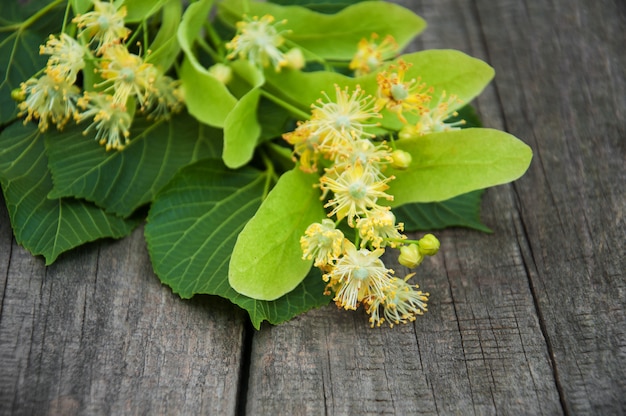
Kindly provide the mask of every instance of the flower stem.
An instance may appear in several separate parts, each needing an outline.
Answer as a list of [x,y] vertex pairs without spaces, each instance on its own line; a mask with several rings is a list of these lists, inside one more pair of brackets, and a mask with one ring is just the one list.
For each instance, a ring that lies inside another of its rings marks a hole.
[[300,119],[306,120],[310,119],[310,114],[300,109],[280,98],[269,92],[265,90],[261,89],[261,94],[266,98],[291,112],[292,114]]

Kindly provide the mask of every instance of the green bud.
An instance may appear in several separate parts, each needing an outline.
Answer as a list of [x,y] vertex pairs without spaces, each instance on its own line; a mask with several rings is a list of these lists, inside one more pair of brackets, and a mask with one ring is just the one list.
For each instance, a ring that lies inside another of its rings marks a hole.
[[394,150],[391,155],[392,160],[391,167],[401,170],[407,169],[411,165],[412,159],[411,154],[405,151],[401,150]]
[[418,266],[423,261],[424,257],[420,252],[416,244],[408,244],[410,245],[405,245],[400,248],[400,254],[398,258],[399,263],[404,266],[410,268],[414,268]]
[[306,63],[304,56],[302,52],[299,48],[292,48],[285,54],[285,58],[287,62],[287,67],[298,70],[302,69]]
[[419,251],[422,255],[426,255],[430,256],[434,255],[438,252],[440,247],[440,243],[438,239],[434,235],[430,234],[426,234],[423,238],[419,240]]
[[16,88],[11,91],[11,97],[13,100],[17,102],[21,102],[25,100],[26,98],[24,92],[21,88]]
[[403,140],[410,139],[421,135],[420,131],[417,127],[417,126],[409,124],[405,124],[403,128],[399,131],[399,138]]
[[222,83],[227,85],[232,79],[232,69],[228,66],[222,63],[218,63],[208,68],[208,72]]

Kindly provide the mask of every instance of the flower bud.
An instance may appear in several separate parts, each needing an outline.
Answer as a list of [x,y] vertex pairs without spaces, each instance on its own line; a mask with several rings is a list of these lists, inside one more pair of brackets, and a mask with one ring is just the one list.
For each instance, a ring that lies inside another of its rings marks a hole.
[[399,138],[403,140],[409,139],[422,135],[419,128],[415,125],[407,124],[405,124],[403,128],[399,131]]
[[293,69],[299,70],[303,68],[306,62],[304,56],[302,52],[299,48],[291,48],[284,56],[287,63],[286,67]]
[[401,150],[394,150],[391,155],[392,160],[391,167],[401,170],[407,169],[411,164],[412,158],[411,154],[405,151]]
[[21,88],[16,88],[11,91],[11,97],[14,101],[19,102],[21,102],[25,100],[26,98],[26,96],[24,92]]
[[232,79],[232,69],[228,66],[224,64],[218,63],[208,68],[208,72],[222,83],[227,85]]
[[404,266],[409,268],[413,268],[418,266],[424,260],[423,254],[419,250],[417,244],[408,244],[410,245],[405,245],[400,248],[400,254],[398,258],[399,263]]
[[426,234],[423,238],[419,240],[419,251],[422,255],[426,255],[430,256],[434,255],[438,252],[440,247],[440,243],[438,239],[434,235],[430,234]]

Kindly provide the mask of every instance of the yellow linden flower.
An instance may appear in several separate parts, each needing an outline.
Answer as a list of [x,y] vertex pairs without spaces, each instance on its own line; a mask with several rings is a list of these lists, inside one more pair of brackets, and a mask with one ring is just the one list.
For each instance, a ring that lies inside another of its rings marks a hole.
[[374,107],[374,97],[368,96],[358,85],[351,94],[346,86],[344,90],[335,84],[335,100],[331,100],[324,91],[323,94],[325,101],[321,99],[312,105],[312,116],[309,122],[310,127],[322,138],[318,150],[330,159],[353,141],[363,136],[365,128],[377,125],[369,120],[382,117]]
[[317,172],[317,162],[319,158],[319,154],[318,149],[320,141],[320,136],[313,130],[308,121],[299,124],[295,131],[283,134],[283,138],[289,143],[294,146],[294,155],[299,155],[300,159],[300,169],[308,173]]
[[131,31],[124,26],[124,19],[126,15],[126,7],[122,6],[118,8],[114,2],[105,2],[96,0],[92,0],[94,5],[94,10],[90,12],[77,16],[72,20],[81,31],[81,35],[85,34],[90,41],[96,40],[98,43],[96,49],[96,53],[100,54],[110,45],[126,40]]
[[[380,326],[386,321],[392,329],[394,325],[415,321],[416,315],[422,315],[428,311],[427,304],[429,294],[418,290],[419,285],[410,285],[406,281],[414,275],[410,274],[404,279],[392,278],[389,284],[385,289],[384,297],[371,296],[364,300],[367,305],[367,312],[370,316],[369,320],[372,326]],[[383,311],[383,316],[379,316],[381,308]]]
[[384,165],[392,162],[391,154],[391,150],[384,142],[376,145],[367,139],[358,139],[349,143],[343,148],[338,151],[338,155],[336,155],[334,168],[339,171],[346,167],[354,165],[358,163],[364,166],[372,166],[380,171]]
[[129,129],[132,122],[132,116],[126,111],[124,107],[116,103],[112,95],[106,94],[85,92],[84,97],[80,99],[78,104],[86,110],[78,114],[77,119],[79,123],[88,118],[93,117],[93,122],[82,132],[86,136],[91,130],[96,129],[96,134],[95,138],[100,145],[104,145],[107,151],[113,149],[118,150],[122,150],[129,141]]
[[334,192],[334,197],[326,203],[325,207],[334,207],[329,216],[336,215],[338,219],[348,218],[348,224],[354,227],[354,218],[362,215],[369,209],[376,208],[378,198],[384,198],[388,200],[393,200],[393,196],[389,195],[384,192],[388,187],[387,182],[395,178],[393,176],[388,178],[381,179],[377,170],[370,166],[364,166],[358,163],[337,175],[335,170],[330,169],[320,180],[320,187],[325,194],[329,191]]
[[363,248],[358,251],[352,242],[346,241],[344,246],[345,250],[343,256],[337,260],[330,272],[324,275],[324,279],[329,282],[329,286],[336,289],[334,300],[338,307],[355,310],[361,301],[367,297],[384,298],[384,294],[390,283],[393,270],[387,269],[379,258],[384,252],[383,248],[372,251]]
[[389,66],[390,71],[397,68],[397,71],[389,73],[385,70],[377,75],[378,90],[377,93],[378,97],[377,104],[379,108],[386,108],[391,111],[396,113],[400,120],[406,124],[407,121],[402,112],[407,112],[419,114],[427,110],[427,105],[431,98],[429,94],[431,94],[433,89],[428,87],[418,79],[413,79],[405,81],[406,70],[411,66],[402,60],[396,66]]
[[73,38],[64,33],[57,38],[51,34],[45,45],[40,46],[40,54],[44,54],[51,55],[47,63],[46,72],[48,75],[57,79],[64,79],[71,84],[75,83],[78,72],[84,68],[85,64],[84,58],[85,52],[85,48]]
[[26,114],[25,123],[35,119],[39,119],[38,129],[43,132],[47,130],[51,121],[60,131],[67,122],[76,112],[76,102],[79,98],[80,89],[63,78],[58,78],[45,74],[38,79],[32,78],[21,84],[20,93],[24,100],[17,105],[20,111],[19,116]]
[[449,109],[451,105],[457,105],[463,102],[455,95],[450,95],[448,98],[444,90],[438,102],[432,109],[428,109],[422,113],[419,121],[416,126],[417,133],[422,135],[432,133],[455,130],[459,130],[466,122],[463,120],[448,123],[444,122],[451,117],[455,117],[459,114],[455,111],[450,111]]
[[323,219],[321,223],[314,223],[309,226],[305,232],[305,235],[301,237],[300,242],[303,253],[303,258],[308,260],[315,259],[314,265],[323,269],[327,266],[332,264],[341,254],[344,240],[344,234],[339,230],[335,229],[335,225],[333,221],[329,219]]
[[145,63],[140,56],[130,53],[127,48],[121,45],[114,45],[105,49],[103,56],[103,60],[100,66],[100,73],[104,81],[97,86],[103,86],[108,85],[105,91],[110,92],[112,89],[113,100],[116,105],[125,106],[130,96],[135,97],[141,106],[145,107],[148,94],[152,91],[153,85],[156,79],[156,71],[153,70],[152,64]]
[[181,81],[172,79],[171,77],[165,75],[154,66],[150,66],[147,71],[152,73],[145,77],[153,81],[149,86],[145,111],[149,118],[157,120],[169,119],[172,113],[176,113],[182,110],[184,106],[184,101],[181,89]]
[[398,45],[392,35],[388,35],[379,43],[377,43],[379,37],[377,33],[373,33],[369,40],[363,38],[358,44],[356,53],[349,65],[349,68],[354,71],[356,77],[368,74],[380,67],[383,63],[385,58],[389,58],[396,53],[398,49]]
[[[427,310],[427,304],[429,293],[416,290],[420,286],[407,284],[406,280],[412,276],[412,274],[403,279],[397,278],[391,279],[390,283],[385,289],[384,297],[374,296],[368,297],[365,301],[368,305],[366,310],[370,317],[371,326],[379,326],[386,320],[391,328],[396,324],[411,322],[415,320],[417,315],[423,315]],[[384,318],[380,316],[380,310],[382,306]]]
[[357,220],[356,227],[361,238],[361,247],[365,247],[369,244],[376,248],[387,246],[395,247],[401,242],[397,241],[407,238],[399,232],[403,230],[403,223],[396,224],[396,217],[387,206],[368,211],[366,217]]
[[[282,35],[284,31],[280,32],[277,30],[274,17],[270,15],[266,15],[262,17],[255,16],[251,19],[244,15],[244,21],[237,22],[237,35],[225,46],[230,52],[227,59],[241,58],[261,67],[266,67],[271,64],[277,72],[283,67],[288,66],[288,61],[283,53],[279,48],[283,45],[284,39]],[[282,20],[279,24],[285,24],[287,20]]]

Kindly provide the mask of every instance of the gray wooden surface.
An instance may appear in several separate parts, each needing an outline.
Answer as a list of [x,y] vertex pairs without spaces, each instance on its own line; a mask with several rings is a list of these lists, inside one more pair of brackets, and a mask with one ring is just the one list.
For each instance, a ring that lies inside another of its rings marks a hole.
[[455,48],[485,60],[496,68],[496,80],[475,103],[486,126],[504,129],[523,139],[535,152],[529,172],[514,184],[490,189],[485,196],[483,219],[495,232],[491,235],[456,228],[439,233],[443,250],[419,269],[419,282],[432,294],[428,313],[411,325],[371,330],[362,314],[339,311],[333,305],[307,313],[283,325],[253,331],[240,309],[212,296],[181,302],[153,276],[140,229],[127,239],[90,244],[65,255],[49,268],[14,242],[4,206],[0,212],[0,414],[30,415],[239,414],[393,414],[616,415],[626,413],[626,263],[625,259],[626,157],[626,4],[621,0],[446,0],[430,1],[398,0],[424,17],[430,26],[411,48]]

